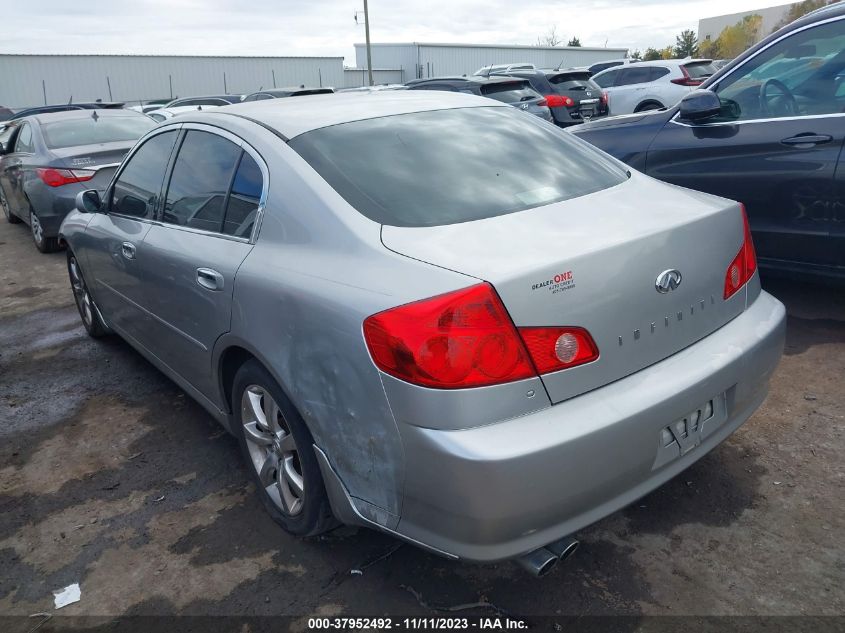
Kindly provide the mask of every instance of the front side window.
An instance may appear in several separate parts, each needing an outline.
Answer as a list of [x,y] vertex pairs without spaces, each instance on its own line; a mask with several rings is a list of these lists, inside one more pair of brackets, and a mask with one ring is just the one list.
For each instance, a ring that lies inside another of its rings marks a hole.
[[32,131],[30,126],[28,123],[24,123],[21,127],[15,145],[15,152],[28,153],[32,153],[34,149],[32,138]]
[[845,18],[798,32],[765,49],[719,83],[715,90],[723,104],[718,120],[735,121],[839,113],[845,112],[845,97],[841,88],[842,77],[845,72]]
[[241,148],[223,137],[207,132],[189,129],[182,143],[175,162],[167,191],[162,219],[166,223],[217,232],[221,230],[227,193],[241,153]]
[[303,158],[357,211],[374,221],[387,225],[413,227],[445,225],[500,216],[581,196],[620,184],[627,177],[624,171],[601,154],[563,132],[549,128],[543,122],[510,107],[492,106],[420,112],[356,121],[313,130],[293,138],[288,145]]
[[173,147],[178,136],[178,132],[174,130],[159,134],[147,140],[131,157],[115,183],[111,199],[110,212],[142,219],[152,219],[158,202],[165,173]]

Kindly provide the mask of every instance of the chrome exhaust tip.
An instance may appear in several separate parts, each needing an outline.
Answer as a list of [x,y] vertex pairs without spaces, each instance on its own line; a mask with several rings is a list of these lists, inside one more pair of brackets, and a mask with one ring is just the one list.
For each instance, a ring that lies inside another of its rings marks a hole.
[[579,546],[579,541],[571,537],[566,537],[545,546],[545,549],[556,555],[560,561],[564,561],[572,555],[576,551]]
[[536,577],[541,577],[550,572],[559,561],[559,557],[546,548],[539,548],[523,555],[516,559],[519,564],[530,573]]

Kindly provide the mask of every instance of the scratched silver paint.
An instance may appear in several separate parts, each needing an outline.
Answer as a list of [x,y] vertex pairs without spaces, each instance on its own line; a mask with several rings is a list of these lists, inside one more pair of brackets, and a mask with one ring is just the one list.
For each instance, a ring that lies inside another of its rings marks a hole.
[[[241,258],[240,266],[228,265],[225,295],[219,304],[207,304],[188,274],[165,292],[182,311],[218,325],[198,333],[193,358],[170,360],[173,351],[162,347],[150,320],[167,321],[165,304],[146,313],[104,313],[110,325],[226,425],[232,424],[221,367],[234,347],[246,350],[266,366],[283,387],[313,433],[334,512],[346,521],[379,527],[456,557],[485,561],[516,556],[576,531],[654,489],[711,450],[747,419],[763,399],[783,346],[784,306],[760,290],[758,276],[728,301],[721,300],[725,270],[741,245],[742,225],[737,203],[662,184],[637,173],[621,185],[589,196],[489,220],[420,229],[385,228],[356,212],[280,138],[351,120],[452,107],[505,107],[478,97],[421,92],[303,97],[269,104],[256,102],[184,117],[153,131],[201,125],[239,139],[266,169],[263,222],[252,242],[244,243],[172,229],[155,222],[130,223],[104,214],[70,213],[62,234],[79,257],[98,304],[116,245],[129,236],[143,244],[146,236],[159,232],[158,249],[141,249],[150,262],[131,262],[121,270],[128,291],[146,302],[167,279],[144,270],[166,260],[174,270],[220,266],[225,257]],[[517,325],[584,325],[594,334],[602,356],[590,365],[508,385],[450,392],[419,388],[381,374],[373,365],[362,336],[362,321],[369,315],[397,305],[472,285],[482,279],[493,283]],[[659,439],[666,427],[709,400],[722,397],[726,415],[708,425],[684,455],[668,456]],[[673,292],[661,295],[654,290],[655,277],[668,268],[680,269],[685,282]]]

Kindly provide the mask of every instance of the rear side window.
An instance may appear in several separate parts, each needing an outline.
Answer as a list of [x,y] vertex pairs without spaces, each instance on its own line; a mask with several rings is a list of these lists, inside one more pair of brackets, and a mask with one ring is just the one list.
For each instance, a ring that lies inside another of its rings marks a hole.
[[218,135],[196,130],[189,130],[180,148],[168,187],[162,220],[167,223],[216,232],[220,232],[223,221],[225,201],[242,149],[230,141]]
[[256,162],[248,153],[244,152],[234,178],[223,225],[223,233],[239,237],[250,238],[254,224],[263,188],[263,178],[261,170]]
[[651,67],[650,77],[650,81],[654,81],[662,77],[667,76],[670,72],[669,68],[663,67]]
[[55,149],[77,146],[115,142],[136,141],[156,124],[148,118],[143,116],[127,117],[114,117],[100,116],[94,117],[92,111],[92,116],[49,123],[43,125],[42,130],[47,147]]
[[353,207],[367,217],[382,224],[411,227],[444,225],[494,217],[577,197],[618,185],[625,180],[625,173],[596,150],[510,107],[493,106],[421,112],[357,121],[314,130],[293,138],[289,144]]
[[118,178],[113,189],[111,208],[112,212],[132,217],[149,219],[153,218],[160,194],[165,172],[173,147],[178,136],[178,132],[174,130],[159,134],[147,140],[131,157]]
[[30,126],[28,123],[24,123],[21,127],[16,140],[14,152],[31,153],[35,150],[34,149],[32,138],[32,131]]
[[651,68],[642,66],[633,65],[621,70],[619,78],[615,85],[620,86],[630,85],[644,83],[651,81]]
[[537,98],[539,95],[532,89],[527,81],[485,85],[481,87],[481,91],[482,95],[504,103],[516,103]]

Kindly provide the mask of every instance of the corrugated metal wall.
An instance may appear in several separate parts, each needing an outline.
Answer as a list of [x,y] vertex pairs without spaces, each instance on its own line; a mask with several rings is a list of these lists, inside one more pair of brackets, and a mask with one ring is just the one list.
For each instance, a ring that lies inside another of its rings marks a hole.
[[126,101],[219,93],[246,93],[269,88],[296,85],[343,87],[344,82],[343,57],[229,57],[66,55],[0,55],[0,104],[14,109],[43,104],[48,103],[64,103],[72,98],[77,101],[96,99]]
[[[615,48],[556,47],[510,46],[451,45],[418,43],[414,44],[372,44],[373,67],[403,68],[406,81],[416,77],[423,77],[470,74],[484,65],[523,62],[532,63],[539,67],[555,67],[586,66],[601,61],[626,57],[627,49]],[[366,67],[366,47],[362,44],[355,44],[356,62],[359,67]]]
[[[359,87],[368,85],[368,76],[366,68],[344,68],[344,83],[343,87],[348,88]],[[391,84],[404,83],[403,75],[403,71],[399,69],[373,69],[373,76],[374,84]]]

